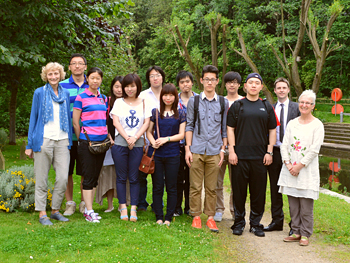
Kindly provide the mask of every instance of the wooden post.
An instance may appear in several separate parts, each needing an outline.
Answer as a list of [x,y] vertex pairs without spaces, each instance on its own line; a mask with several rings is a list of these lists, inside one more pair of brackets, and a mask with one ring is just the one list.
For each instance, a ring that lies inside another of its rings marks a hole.
[[20,160],[26,160],[26,156],[25,152],[26,148],[26,143],[23,139],[20,150]]
[[0,170],[5,170],[5,160],[1,150],[0,151]]

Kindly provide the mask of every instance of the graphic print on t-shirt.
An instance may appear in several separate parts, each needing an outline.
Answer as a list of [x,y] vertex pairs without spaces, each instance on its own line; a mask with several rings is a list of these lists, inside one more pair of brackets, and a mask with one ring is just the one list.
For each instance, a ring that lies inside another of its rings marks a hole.
[[133,128],[137,126],[140,120],[138,119],[140,118],[135,117],[136,112],[137,111],[133,110],[128,111],[130,112],[131,116],[125,118],[126,124],[131,128]]

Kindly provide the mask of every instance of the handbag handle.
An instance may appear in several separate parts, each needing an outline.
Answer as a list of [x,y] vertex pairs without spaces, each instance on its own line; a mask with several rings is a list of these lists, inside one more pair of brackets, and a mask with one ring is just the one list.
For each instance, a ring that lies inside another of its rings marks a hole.
[[83,132],[85,135],[90,145],[91,145],[91,142],[89,137],[85,129],[84,128],[83,126]]
[[[158,138],[160,137],[159,127],[158,122],[158,110],[156,107],[156,126]],[[147,145],[146,147],[146,143],[145,136],[144,134],[144,151],[145,155],[147,155],[149,146]],[[144,100],[143,101],[143,109],[145,112],[145,107]],[[152,156],[153,157],[155,153],[156,149],[154,149]]]

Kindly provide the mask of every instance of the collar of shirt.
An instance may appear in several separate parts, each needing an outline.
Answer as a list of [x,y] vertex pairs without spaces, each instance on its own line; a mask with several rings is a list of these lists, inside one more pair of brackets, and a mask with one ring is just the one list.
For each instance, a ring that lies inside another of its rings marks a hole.
[[282,103],[278,101],[276,105],[276,108],[280,106],[282,104],[284,104],[286,110],[286,106],[287,108],[289,104],[289,100],[287,97],[287,100]]
[[[95,94],[88,90],[88,88],[86,88],[85,91],[88,96],[97,96]],[[100,95],[100,93],[97,89],[97,94],[98,92],[97,97],[101,96]]]
[[[204,98],[207,98],[208,101],[210,101],[206,96],[204,92],[202,92],[201,95],[202,100],[204,100]],[[216,91],[213,98],[214,99],[217,101],[217,96]]]
[[164,111],[163,116],[165,117],[169,116],[170,117],[174,115],[174,114],[173,110],[169,111]]
[[[69,79],[69,83],[72,84],[73,83],[77,85],[79,84],[76,84],[73,78],[73,75],[71,75]],[[84,85],[88,85],[87,81],[86,80],[86,76],[84,73],[84,82],[82,86]]]

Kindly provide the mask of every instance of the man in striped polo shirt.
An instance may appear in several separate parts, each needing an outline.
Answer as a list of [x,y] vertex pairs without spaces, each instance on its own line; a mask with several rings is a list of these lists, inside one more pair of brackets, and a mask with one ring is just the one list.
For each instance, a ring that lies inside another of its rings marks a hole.
[[[68,90],[70,94],[70,105],[71,117],[72,119],[73,105],[78,94],[82,93],[85,89],[89,87],[86,81],[85,75],[84,73],[87,68],[87,61],[85,57],[81,54],[76,53],[71,55],[68,68],[72,73],[69,79],[64,80],[60,83],[62,87]],[[75,134],[73,128],[73,144],[70,151],[70,162],[68,180],[67,187],[65,195],[67,201],[66,205],[66,209],[63,215],[68,216],[74,214],[76,208],[76,204],[73,200],[73,175],[75,163],[76,163],[76,175],[82,175],[81,169],[82,170],[80,162],[78,159],[77,150],[77,144],[78,146],[77,138]],[[81,193],[81,202],[79,206],[80,213],[84,213],[85,205],[82,188],[82,184],[80,183]],[[84,177],[81,177],[81,183],[82,183]]]

